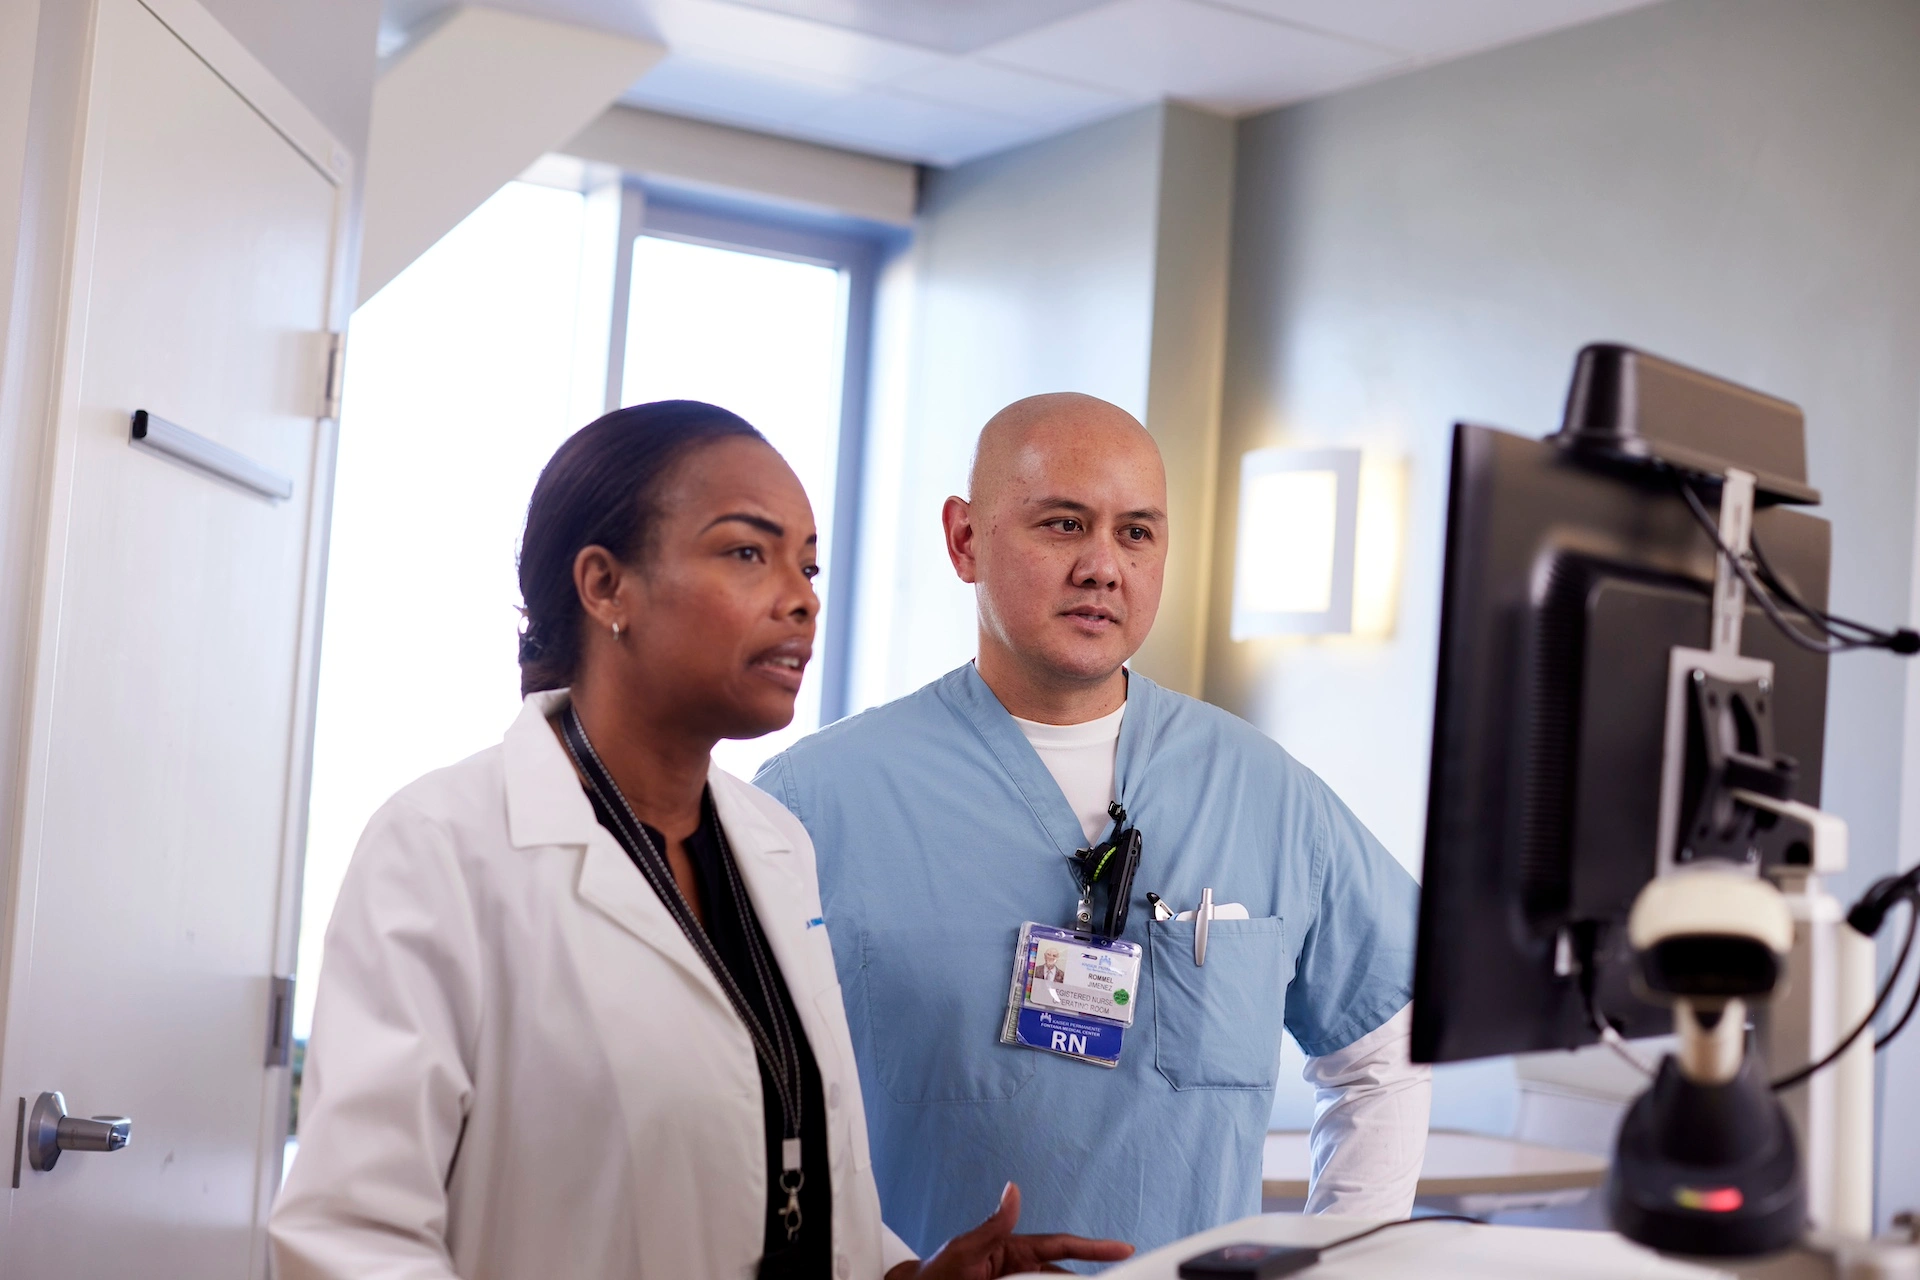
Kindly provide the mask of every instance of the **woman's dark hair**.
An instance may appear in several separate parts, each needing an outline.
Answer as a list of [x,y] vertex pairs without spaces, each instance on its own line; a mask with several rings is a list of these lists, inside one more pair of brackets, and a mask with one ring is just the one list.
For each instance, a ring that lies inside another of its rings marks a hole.
[[624,564],[636,564],[645,553],[660,508],[660,486],[678,461],[700,446],[735,436],[765,440],[752,425],[729,411],[699,401],[673,400],[643,404],[608,413],[565,440],[543,469],[530,500],[517,567],[526,621],[519,647],[522,694],[571,685],[580,659],[582,609],[573,579],[574,562],[582,548],[600,545]]

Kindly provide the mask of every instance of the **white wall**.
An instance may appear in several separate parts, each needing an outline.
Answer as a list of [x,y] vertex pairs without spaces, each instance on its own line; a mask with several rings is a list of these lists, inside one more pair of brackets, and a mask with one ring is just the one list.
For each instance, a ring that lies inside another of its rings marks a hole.
[[[1450,423],[1465,418],[1539,435],[1556,427],[1575,350],[1591,340],[1623,340],[1789,398],[1807,410],[1811,472],[1834,526],[1833,607],[1884,622],[1911,616],[1920,374],[1920,7],[1907,0],[1673,0],[1624,16],[1249,120],[1241,126],[1207,697],[1256,722],[1323,775],[1402,859],[1417,866],[1422,839]],[[1232,643],[1227,627],[1239,454],[1279,442],[1377,445],[1411,461],[1410,532],[1397,633],[1388,642]],[[1896,865],[1907,668],[1891,657],[1857,654],[1832,664],[1824,802],[1852,824],[1855,888]],[[1898,1096],[1887,1115],[1883,1206],[1920,1204],[1920,1160],[1910,1140],[1920,1116],[1920,1032],[1885,1074]],[[1501,1114],[1500,1100],[1479,1087],[1441,1097],[1435,1122]]]
[[872,565],[893,560],[891,580],[863,582],[861,612],[884,611],[887,652],[857,652],[855,662],[870,688],[875,667],[886,672],[876,692],[886,699],[909,691],[972,657],[976,646],[972,592],[954,577],[943,548],[940,508],[947,495],[964,494],[972,447],[980,427],[998,408],[1029,394],[1070,389],[1103,397],[1140,416],[1146,412],[1159,111],[1149,108],[1046,142],[927,176],[910,268],[914,280],[904,412],[874,415],[865,487],[895,490],[891,530],[870,507],[861,542],[892,542],[897,550],[864,557]]
[[[53,317],[48,275],[57,248],[44,229],[59,213],[44,173],[51,168],[64,176],[66,167],[49,161],[47,149],[62,127],[44,119],[54,105],[42,89],[36,122],[35,65],[41,57],[68,67],[77,67],[79,34],[73,21],[42,23],[42,0],[0,0],[0,815],[17,814],[28,633],[27,585],[37,546],[33,535],[40,509],[42,453],[36,408],[48,392],[47,361]],[[8,822],[0,825],[0,920],[8,918],[14,834]]]
[[913,250],[892,269],[882,295],[874,413],[869,430],[854,691],[856,707],[906,693],[973,656],[976,630],[972,592],[955,578],[944,551],[939,509],[947,495],[964,494],[972,447],[982,424],[1000,407],[1032,393],[1071,390],[1102,397],[1145,420],[1169,464],[1175,566],[1160,623],[1138,665],[1162,682],[1197,693],[1205,561],[1223,328],[1226,236],[1232,160],[1228,122],[1180,107],[1151,107],[1063,136],[926,177]]

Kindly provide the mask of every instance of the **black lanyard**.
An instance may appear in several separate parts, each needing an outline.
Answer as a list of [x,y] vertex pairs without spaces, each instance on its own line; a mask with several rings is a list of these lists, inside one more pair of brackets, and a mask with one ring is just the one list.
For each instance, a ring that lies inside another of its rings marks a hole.
[[[1109,938],[1118,938],[1123,933],[1128,916],[1132,886],[1142,850],[1142,838],[1137,828],[1128,826],[1126,809],[1117,801],[1109,803],[1108,813],[1114,824],[1112,832],[1107,840],[1091,848],[1083,848],[1069,856],[1069,868],[1079,893],[1075,927]],[[1104,909],[1096,919],[1093,909],[1096,893],[1104,897]]]
[[801,1168],[802,1076],[801,1058],[783,994],[750,911],[749,900],[717,815],[713,827],[731,895],[772,1026],[763,1027],[680,891],[669,866],[594,749],[570,704],[560,720],[563,740],[601,814],[613,819],[609,829],[633,860],[715,978],[746,1029],[774,1085],[782,1111],[783,1167],[779,1185],[789,1199],[782,1216],[790,1240],[800,1231],[799,1192],[805,1181]]

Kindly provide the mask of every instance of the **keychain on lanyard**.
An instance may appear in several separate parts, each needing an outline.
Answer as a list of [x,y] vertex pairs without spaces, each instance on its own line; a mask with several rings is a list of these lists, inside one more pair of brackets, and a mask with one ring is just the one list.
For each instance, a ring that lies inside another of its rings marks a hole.
[[[1141,855],[1142,838],[1137,828],[1127,826],[1127,811],[1116,801],[1109,804],[1108,813],[1115,826],[1107,840],[1092,849],[1081,849],[1068,857],[1079,893],[1076,914],[1076,927],[1109,938],[1118,938],[1123,933],[1128,916],[1132,885]],[[1106,898],[1098,929],[1094,926],[1094,898],[1097,891]]]

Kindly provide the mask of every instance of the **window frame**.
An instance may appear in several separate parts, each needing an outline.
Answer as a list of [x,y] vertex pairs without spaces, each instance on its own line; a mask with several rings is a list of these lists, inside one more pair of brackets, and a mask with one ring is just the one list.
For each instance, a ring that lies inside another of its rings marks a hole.
[[635,240],[645,235],[831,267],[843,274],[845,293],[834,511],[830,538],[834,563],[830,567],[816,670],[821,683],[820,728],[843,718],[851,710],[853,648],[866,442],[870,407],[874,313],[881,269],[904,233],[853,218],[785,207],[627,177],[623,179],[608,342],[606,410],[621,408]]

